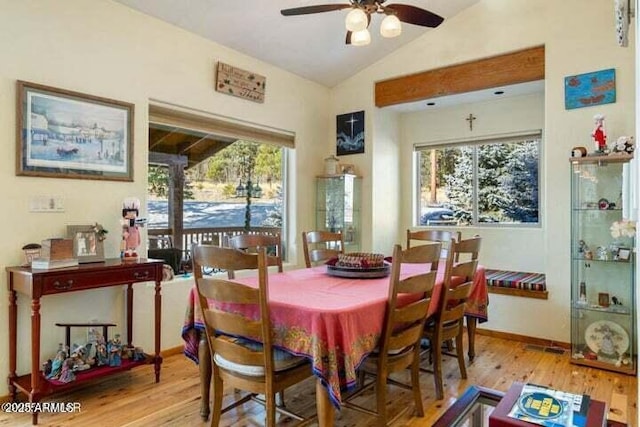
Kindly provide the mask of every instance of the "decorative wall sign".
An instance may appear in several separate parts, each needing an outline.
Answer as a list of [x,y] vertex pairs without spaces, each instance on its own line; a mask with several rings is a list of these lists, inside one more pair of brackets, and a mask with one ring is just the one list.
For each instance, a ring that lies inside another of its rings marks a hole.
[[599,71],[577,75],[565,77],[565,109],[572,109],[592,106],[616,102],[615,73],[615,69],[607,69]]
[[365,143],[365,132],[364,111],[349,113],[336,116],[336,130],[337,138],[336,143],[337,155],[346,155],[351,154],[364,153]]
[[249,71],[244,70],[219,62],[217,64],[216,87],[216,91],[260,103],[264,102],[266,79],[265,77]]
[[133,149],[133,119],[134,105],[109,99],[69,91],[32,83],[17,81],[17,137],[16,174],[47,177],[96,179],[101,180],[133,181],[132,153]]

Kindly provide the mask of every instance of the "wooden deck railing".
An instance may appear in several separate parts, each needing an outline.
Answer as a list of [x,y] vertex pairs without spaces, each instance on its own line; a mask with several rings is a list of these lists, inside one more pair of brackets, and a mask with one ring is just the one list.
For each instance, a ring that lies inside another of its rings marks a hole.
[[[221,227],[191,228],[183,230],[183,235],[182,244],[178,245],[173,242],[173,234],[171,229],[148,229],[148,249],[164,249],[174,247],[181,247],[185,252],[189,251],[192,245],[196,243],[206,243],[225,246],[228,238],[246,232],[243,227]],[[277,235],[281,234],[281,228],[277,227],[254,227],[248,232],[251,234],[264,234]]]

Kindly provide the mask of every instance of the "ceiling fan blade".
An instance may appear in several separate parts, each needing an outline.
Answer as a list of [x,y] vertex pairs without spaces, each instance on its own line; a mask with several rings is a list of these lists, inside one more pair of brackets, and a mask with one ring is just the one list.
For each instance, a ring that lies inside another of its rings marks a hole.
[[350,8],[352,8],[352,4],[325,4],[323,5],[317,5],[301,7],[286,9],[281,10],[281,14],[285,16],[289,16],[309,14],[325,12]]
[[412,24],[434,28],[440,25],[444,20],[444,18],[436,14],[420,8],[411,5],[399,4],[391,4],[385,7],[395,12],[400,21]]

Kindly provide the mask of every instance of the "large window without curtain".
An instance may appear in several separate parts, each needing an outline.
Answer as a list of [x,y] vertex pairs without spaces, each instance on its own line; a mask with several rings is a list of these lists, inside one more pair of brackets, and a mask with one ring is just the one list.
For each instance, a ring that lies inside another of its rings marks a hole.
[[416,225],[471,225],[490,224],[521,225],[538,225],[540,221],[539,171],[540,167],[541,132],[444,145],[415,145],[418,189],[416,204],[418,208]]
[[[276,228],[286,237],[286,193],[285,174],[288,151],[295,147],[294,135],[290,132],[220,117],[179,106],[149,105],[149,139],[148,202],[147,206],[149,234],[154,236],[177,235],[182,249],[188,250],[192,243],[204,241],[220,242],[221,237],[242,230],[253,232],[271,232]],[[184,183],[178,198],[170,193],[171,184]],[[172,226],[174,222],[181,232],[175,234]],[[178,208],[169,205],[174,199]],[[181,214],[180,221],[174,220]]]

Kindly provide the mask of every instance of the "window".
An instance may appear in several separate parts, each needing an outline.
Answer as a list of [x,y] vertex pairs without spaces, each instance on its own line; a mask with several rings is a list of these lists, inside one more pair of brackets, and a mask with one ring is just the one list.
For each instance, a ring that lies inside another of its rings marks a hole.
[[535,225],[540,223],[539,202],[539,178],[541,134],[537,133],[513,137],[488,139],[477,141],[444,145],[416,146],[418,182],[418,225],[475,225],[482,224]]

